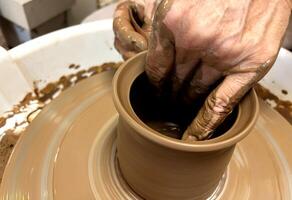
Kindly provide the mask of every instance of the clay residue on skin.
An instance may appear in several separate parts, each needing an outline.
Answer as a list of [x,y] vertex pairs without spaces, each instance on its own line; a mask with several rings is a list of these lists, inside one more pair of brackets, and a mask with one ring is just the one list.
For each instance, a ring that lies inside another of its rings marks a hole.
[[[267,103],[271,105],[270,103],[271,101],[275,103],[275,106],[272,107],[279,112],[292,126],[292,102],[286,100],[282,100],[277,96],[271,92],[271,91],[264,87],[259,84],[258,84],[254,87],[259,97],[260,97],[264,100],[268,102]],[[283,93],[283,90],[282,91]]]
[[137,33],[133,26],[132,27],[131,20],[129,14],[129,12],[130,6],[128,2],[123,2],[125,3],[122,3],[117,6],[114,18],[113,25],[116,36],[122,44],[123,47],[131,51],[135,50],[135,51],[139,52],[145,50],[147,47],[147,42],[145,38],[141,35]]
[[[71,74],[60,77],[58,81],[49,83],[43,88],[39,90],[38,84],[42,81],[38,80],[33,82],[34,88],[33,92],[26,94],[22,101],[19,102],[19,104],[13,106],[13,109],[4,113],[3,116],[0,116],[0,134],[2,137],[0,141],[0,184],[1,182],[3,173],[8,160],[13,148],[17,141],[19,137],[23,132],[26,128],[41,111],[41,110],[55,98],[63,91],[70,87],[87,78],[95,75],[101,72],[116,69],[120,66],[121,63],[116,63],[110,62],[97,66],[93,66],[86,70],[81,70]],[[79,65],[72,64],[68,67],[71,69],[78,69]],[[13,126],[12,127],[8,127],[9,124]]]

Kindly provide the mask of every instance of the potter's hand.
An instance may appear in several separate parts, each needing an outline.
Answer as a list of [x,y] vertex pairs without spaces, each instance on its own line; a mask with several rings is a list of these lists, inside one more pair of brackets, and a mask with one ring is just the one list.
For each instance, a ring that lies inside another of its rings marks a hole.
[[189,141],[206,139],[226,117],[249,89],[267,73],[275,61],[286,29],[291,11],[287,0],[213,0],[164,0],[158,7],[153,23],[153,30],[151,34],[146,64],[146,71],[152,83],[158,87],[162,85],[167,77],[171,79],[174,93],[185,91],[185,96],[192,101],[197,97],[208,91],[209,86],[220,80],[221,82],[209,95],[198,114],[184,134],[183,139]]
[[115,46],[124,59],[128,59],[138,53],[147,49],[147,42],[151,28],[152,20],[154,12],[153,12],[157,4],[155,0],[123,0],[119,2],[114,14],[114,18],[113,27],[115,35]]

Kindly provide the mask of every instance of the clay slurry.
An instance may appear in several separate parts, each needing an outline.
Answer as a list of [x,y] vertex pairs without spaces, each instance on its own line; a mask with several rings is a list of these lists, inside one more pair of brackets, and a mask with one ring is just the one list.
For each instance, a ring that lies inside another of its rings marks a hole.
[[[195,102],[191,105],[187,105],[177,100],[174,101],[171,95],[171,93],[166,90],[163,90],[164,93],[158,95],[157,91],[149,82],[145,72],[136,78],[131,88],[130,93],[130,99],[133,109],[139,118],[146,124],[153,129],[167,136],[178,139],[181,139],[182,136],[187,127],[195,117],[199,109],[204,102],[205,96]],[[237,115],[238,109],[236,108],[214,132],[211,138],[217,137],[221,135],[225,132],[231,127],[235,120]]]

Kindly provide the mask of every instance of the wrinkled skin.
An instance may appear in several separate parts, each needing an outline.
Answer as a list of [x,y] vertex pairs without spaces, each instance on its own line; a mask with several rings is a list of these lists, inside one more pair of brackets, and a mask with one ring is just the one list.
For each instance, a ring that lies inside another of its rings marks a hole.
[[149,41],[146,63],[146,71],[151,82],[159,88],[163,86],[166,79],[171,79],[173,94],[183,91],[185,99],[190,102],[195,101],[197,97],[206,93],[211,85],[220,80],[221,82],[208,96],[203,106],[184,134],[183,139],[190,142],[207,139],[218,126],[223,121],[249,89],[267,73],[274,63],[281,45],[289,19],[292,2],[288,0],[190,0],[163,0],[159,5],[156,11],[152,26],[152,31]]

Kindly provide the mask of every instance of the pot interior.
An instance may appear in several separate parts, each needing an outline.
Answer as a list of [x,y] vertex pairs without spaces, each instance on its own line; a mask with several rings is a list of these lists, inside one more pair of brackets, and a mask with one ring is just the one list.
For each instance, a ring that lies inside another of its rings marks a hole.
[[[135,79],[131,87],[130,92],[130,102],[133,109],[135,113],[139,118],[140,120],[151,128],[164,135],[177,139],[181,139],[184,132],[195,117],[202,106],[207,96],[203,96],[191,103],[188,103],[184,100],[183,95],[176,95],[175,97],[171,91],[170,87],[166,87],[163,92],[158,92],[156,88],[150,83],[145,72],[143,72]],[[238,113],[238,105],[233,111],[215,131],[214,131],[209,139],[213,139],[222,135],[230,129],[236,120]]]
[[[202,141],[198,141],[191,143],[176,139],[179,138],[186,127],[196,114],[192,109],[196,110],[196,108],[200,108],[201,106],[194,107],[191,109],[176,107],[172,112],[170,108],[164,111],[164,108],[172,107],[167,104],[158,102],[150,103],[156,98],[145,97],[146,93],[150,93],[151,88],[146,87],[140,90],[139,87],[143,87],[143,81],[147,81],[145,75],[143,75],[146,56],[146,51],[139,54],[128,60],[121,66],[119,68],[114,77],[113,82],[114,95],[113,98],[116,108],[122,118],[139,134],[147,138],[152,141],[167,147],[185,151],[210,151],[225,148],[234,145],[248,135],[255,123],[257,119],[259,107],[257,97],[255,92],[253,89],[246,94],[232,114],[218,130],[210,139]],[[160,133],[163,131],[156,131],[157,128],[153,127],[150,122],[159,121],[152,116],[160,118],[162,122],[166,122],[173,131],[169,136]],[[171,97],[166,95],[167,101],[172,102]],[[184,116],[184,112],[191,113]],[[145,98],[145,99],[139,100],[139,98]],[[172,135],[176,135],[173,137],[168,137]],[[137,78],[140,74],[141,78]],[[149,103],[147,99],[151,99]],[[159,107],[155,111],[155,107]],[[141,102],[146,102],[141,105]],[[169,114],[169,109],[172,113]],[[147,113],[153,113],[148,115]]]

